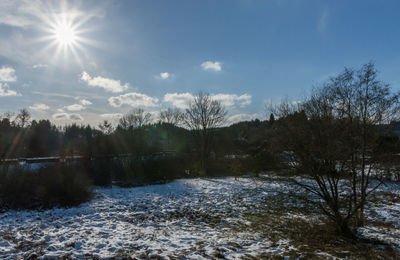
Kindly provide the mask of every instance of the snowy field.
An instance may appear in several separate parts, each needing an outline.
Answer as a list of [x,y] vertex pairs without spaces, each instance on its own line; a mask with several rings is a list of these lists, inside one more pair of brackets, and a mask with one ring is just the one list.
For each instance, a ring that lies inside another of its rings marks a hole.
[[[293,188],[287,181],[277,178],[271,178],[262,181],[249,178],[221,178],[216,179],[192,179],[178,180],[168,184],[131,188],[106,188],[96,189],[98,196],[92,201],[75,208],[40,211],[12,211],[0,214],[0,259],[39,258],[89,258],[128,257],[140,259],[157,258],[174,259],[178,258],[199,259],[221,258],[232,259],[244,258],[255,259],[273,256],[289,256],[301,249],[289,239],[282,236],[277,236],[272,230],[255,228],[254,223],[255,217],[267,211],[273,216],[275,222],[286,219],[300,219],[311,221],[318,219],[298,210],[281,210],[292,208],[303,208],[302,204],[288,196],[288,192],[297,192],[299,188]],[[360,234],[385,241],[395,248],[400,249],[400,203],[381,204],[368,210],[368,216],[389,225],[368,226],[360,230]],[[391,184],[384,187],[377,193],[391,191],[399,197],[400,184]],[[325,258],[332,255],[319,250],[315,255]]]

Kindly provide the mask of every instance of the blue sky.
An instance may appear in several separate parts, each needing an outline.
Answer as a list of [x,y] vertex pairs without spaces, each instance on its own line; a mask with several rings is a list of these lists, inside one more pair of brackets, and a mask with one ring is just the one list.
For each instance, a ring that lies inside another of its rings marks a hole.
[[47,118],[60,125],[73,122],[96,125],[104,119],[116,121],[119,116],[133,108],[140,107],[153,113],[157,118],[157,111],[174,106],[184,109],[192,95],[200,91],[208,92],[224,104],[229,112],[229,122],[265,116],[265,102],[277,102],[287,96],[295,101],[305,94],[314,86],[320,84],[346,67],[358,67],[371,60],[375,62],[382,80],[391,84],[394,89],[400,90],[400,18],[397,13],[400,8],[400,1],[288,1],[284,0],[256,1],[249,0],[157,1],[26,1],[1,0],[0,5],[0,113],[15,112],[22,108],[28,108],[35,119]]

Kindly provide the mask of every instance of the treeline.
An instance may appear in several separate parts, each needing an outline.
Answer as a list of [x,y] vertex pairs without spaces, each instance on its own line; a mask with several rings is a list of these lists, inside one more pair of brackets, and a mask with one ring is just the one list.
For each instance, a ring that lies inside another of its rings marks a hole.
[[[148,123],[138,126],[125,126],[124,120],[141,109],[133,110],[122,118],[116,128],[106,121],[102,122],[97,128],[89,125],[83,125],[73,124],[62,127],[57,126],[48,120],[30,120],[29,112],[24,109],[14,118],[10,114],[0,115],[0,159],[28,158],[37,157],[62,156],[72,156],[77,155],[87,157],[117,156],[123,154],[130,154],[137,157],[151,155],[158,152],[171,151],[178,153],[195,153],[197,149],[192,131],[181,126],[170,123],[159,121],[155,123]],[[268,121],[261,121],[257,119],[252,121],[237,123],[227,127],[221,127],[213,130],[215,136],[211,148],[214,157],[229,154],[239,154],[248,153],[253,149],[257,139],[268,125]],[[23,125],[18,122],[22,114],[27,119]]]
[[[57,156],[66,157],[81,156],[77,163],[90,178],[95,185],[110,185],[114,180],[124,185],[163,181],[180,177],[204,175],[237,175],[248,172],[258,172],[274,165],[272,160],[266,160],[264,142],[264,134],[270,125],[268,121],[255,120],[237,123],[230,126],[195,124],[197,119],[193,117],[193,122],[189,122],[185,113],[175,109],[169,109],[161,111],[159,118],[155,120],[150,118],[150,114],[141,109],[134,109],[122,117],[115,127],[109,121],[104,121],[96,127],[73,124],[62,127],[58,127],[47,120],[31,120],[29,112],[23,108],[15,117],[8,114],[3,115],[0,121],[0,158],[3,162],[7,159]],[[201,99],[200,109],[212,110],[212,107],[207,107],[211,97],[206,94],[200,94],[196,97]],[[216,116],[222,116],[219,123],[224,123],[224,111],[219,110]],[[219,102],[213,106],[222,106]]]

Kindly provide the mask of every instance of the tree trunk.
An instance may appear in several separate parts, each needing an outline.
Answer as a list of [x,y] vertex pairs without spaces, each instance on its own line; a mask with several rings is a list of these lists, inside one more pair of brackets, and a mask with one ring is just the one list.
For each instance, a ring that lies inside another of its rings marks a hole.
[[341,218],[340,218],[336,220],[336,224],[337,232],[341,235],[345,236],[344,237],[353,239],[357,237],[355,235],[349,226],[348,222],[344,220]]

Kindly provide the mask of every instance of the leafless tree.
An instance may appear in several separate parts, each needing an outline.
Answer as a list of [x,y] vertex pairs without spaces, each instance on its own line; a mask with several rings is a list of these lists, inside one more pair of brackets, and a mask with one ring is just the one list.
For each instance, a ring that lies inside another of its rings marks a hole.
[[340,232],[345,235],[352,236],[351,227],[357,227],[363,225],[364,219],[364,210],[369,194],[375,190],[381,183],[378,179],[382,169],[382,157],[390,156],[391,151],[376,153],[379,137],[386,133],[382,130],[384,125],[397,116],[399,109],[399,94],[392,93],[388,85],[377,80],[377,72],[373,63],[368,63],[358,70],[346,69],[341,74],[327,82],[322,88],[313,90],[312,95],[297,107],[286,103],[276,108],[274,113],[280,117],[276,125],[276,141],[281,151],[285,151],[287,164],[298,172],[310,175],[314,182],[296,182],[303,188],[321,199],[318,204],[323,213],[333,221]]
[[122,117],[119,121],[119,126],[124,129],[135,128],[139,128],[150,123],[151,121],[151,114],[147,112],[140,108],[138,108],[132,110]]
[[179,109],[175,108],[168,108],[168,109],[160,111],[160,117],[159,115],[160,122],[169,124],[173,125],[177,125],[181,124],[184,118],[184,115]]
[[103,122],[98,125],[99,128],[104,134],[109,135],[114,131],[112,130],[114,130],[112,125],[108,120],[104,120]]
[[184,115],[179,109],[175,108],[168,108],[168,109],[160,111],[159,122],[166,124],[167,137],[167,141],[168,149],[170,149],[170,136],[171,126],[176,126],[181,124],[184,118]]
[[14,124],[19,127],[23,128],[28,126],[30,122],[31,116],[27,109],[21,109],[19,113],[14,120]]
[[221,102],[212,99],[210,95],[201,92],[196,95],[189,105],[189,108],[187,108],[185,113],[184,122],[187,127],[192,130],[196,137],[197,149],[199,153],[200,157],[200,166],[203,171],[206,169],[206,164],[210,154],[215,129],[223,125],[227,113]]

